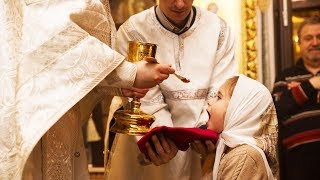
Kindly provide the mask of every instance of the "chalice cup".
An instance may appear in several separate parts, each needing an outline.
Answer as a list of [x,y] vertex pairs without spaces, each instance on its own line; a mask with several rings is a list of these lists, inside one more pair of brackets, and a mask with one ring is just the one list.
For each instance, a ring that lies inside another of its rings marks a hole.
[[[114,114],[115,122],[113,126],[111,127],[110,131],[117,133],[120,133],[130,135],[142,135],[149,132],[151,124],[154,122],[155,118],[154,116],[143,112],[140,108],[141,104],[140,102],[140,98],[134,97],[130,104],[130,108],[123,110],[117,110]],[[155,57],[157,46],[156,44],[142,42],[136,41],[128,41],[128,48],[127,61],[132,62],[136,62],[144,60],[145,57]]]

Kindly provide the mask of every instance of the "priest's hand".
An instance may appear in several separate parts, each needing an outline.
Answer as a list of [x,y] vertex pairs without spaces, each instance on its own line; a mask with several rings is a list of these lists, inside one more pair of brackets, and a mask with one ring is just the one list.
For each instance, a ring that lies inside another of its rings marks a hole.
[[169,75],[174,73],[175,71],[171,66],[171,65],[166,64],[152,63],[145,61],[140,61],[135,63],[137,67],[137,72],[134,84],[133,86],[137,88],[150,88],[155,86],[163,81],[169,77]]
[[175,157],[178,151],[178,149],[176,145],[175,145],[173,141],[165,137],[164,136],[161,132],[160,134],[154,135],[151,138],[151,143],[146,143],[146,146],[148,154],[152,163],[157,166],[167,163],[173,158]]
[[149,90],[150,89],[141,89],[132,87],[130,88],[121,88],[122,94],[125,97],[134,97],[134,96],[138,98],[143,98]]
[[214,154],[216,150],[216,146],[215,145],[211,140],[207,140],[203,141],[195,140],[195,141],[191,143],[191,148],[201,155],[201,157],[205,157],[211,154]]

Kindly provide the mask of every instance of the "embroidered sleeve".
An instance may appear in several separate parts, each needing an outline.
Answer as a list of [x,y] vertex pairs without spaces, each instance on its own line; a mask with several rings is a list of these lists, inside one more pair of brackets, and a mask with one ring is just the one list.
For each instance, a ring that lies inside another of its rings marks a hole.
[[123,61],[120,65],[107,76],[99,85],[102,86],[121,87],[132,87],[134,83],[135,77],[136,77],[137,67],[133,64],[126,61]]
[[137,67],[133,64],[126,61],[122,61],[124,62],[120,64],[106,79],[106,81],[110,83],[113,87],[132,87],[136,76],[137,71]]

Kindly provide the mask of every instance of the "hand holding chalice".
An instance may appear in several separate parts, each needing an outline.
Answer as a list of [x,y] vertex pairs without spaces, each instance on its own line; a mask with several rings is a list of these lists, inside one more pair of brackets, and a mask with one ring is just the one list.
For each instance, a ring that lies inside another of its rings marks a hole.
[[[115,123],[110,129],[112,132],[121,133],[129,135],[142,135],[148,132],[152,123],[154,122],[155,118],[154,116],[145,113],[141,111],[140,106],[141,106],[140,99],[135,96],[131,102],[130,109],[123,110],[119,110],[114,113]],[[129,41],[128,46],[128,52],[127,61],[132,62],[136,62],[144,60],[148,57],[155,57],[157,45],[156,44],[148,43],[133,41]]]
[[[148,132],[152,123],[154,122],[155,118],[154,116],[143,112],[140,108],[141,104],[140,102],[140,98],[134,96],[132,101],[130,103],[130,109],[123,110],[119,110],[114,113],[115,123],[110,129],[112,132],[121,133],[129,135],[142,135]],[[156,44],[141,42],[133,41],[129,41],[128,46],[128,52],[127,61],[132,62],[138,62],[144,60],[150,63],[158,63],[155,57],[157,46]],[[183,82],[186,83],[190,82],[189,79],[175,73],[173,74]]]

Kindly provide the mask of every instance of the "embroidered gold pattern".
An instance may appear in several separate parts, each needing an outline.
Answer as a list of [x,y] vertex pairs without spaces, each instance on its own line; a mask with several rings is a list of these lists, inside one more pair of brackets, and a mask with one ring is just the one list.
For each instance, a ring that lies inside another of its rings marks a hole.
[[[261,127],[265,127],[264,128],[260,128],[258,132],[255,133],[257,145],[265,152],[267,159],[274,174],[274,177],[277,177],[278,169],[278,160],[277,151],[278,133],[278,123],[276,113],[276,111],[273,103],[271,103],[264,113],[261,116]],[[263,125],[268,123],[268,126]]]
[[206,98],[208,94],[208,89],[189,89],[189,90],[171,91],[162,91],[166,99],[177,100],[184,100],[201,99]]
[[44,179],[48,179],[63,180],[73,179],[73,164],[74,152],[76,145],[76,138],[78,134],[79,122],[80,117],[79,116],[79,106],[75,106],[70,110],[53,126],[50,129],[42,138],[42,143],[43,157],[42,161],[43,167],[43,175]]
[[[36,50],[28,55],[27,57],[22,63],[21,67],[28,70],[21,72],[24,74],[23,78],[23,82],[27,80],[37,74],[45,68],[49,66],[56,61],[56,58],[58,58],[62,55],[68,50],[76,46],[79,42],[89,35],[83,31],[79,31],[78,27],[74,24],[70,24],[65,30],[59,33],[50,40],[46,42],[42,45]],[[28,61],[30,59],[33,61]]]
[[220,20],[220,30],[218,42],[218,46],[217,50],[219,50],[223,44],[224,40],[225,42],[225,37],[227,28],[227,24],[226,23],[223,19],[219,18]]
[[164,96],[161,94],[157,96],[148,101],[143,101],[145,100],[141,99],[141,102],[143,102],[143,104],[148,105],[159,104],[163,102],[164,102]]
[[240,67],[242,68],[240,71],[247,76],[253,79],[257,79],[258,78],[257,67],[257,61],[258,52],[256,44],[257,35],[256,18],[256,0],[247,0],[242,2],[242,18],[242,31],[242,40],[243,38],[242,45],[242,58]]

